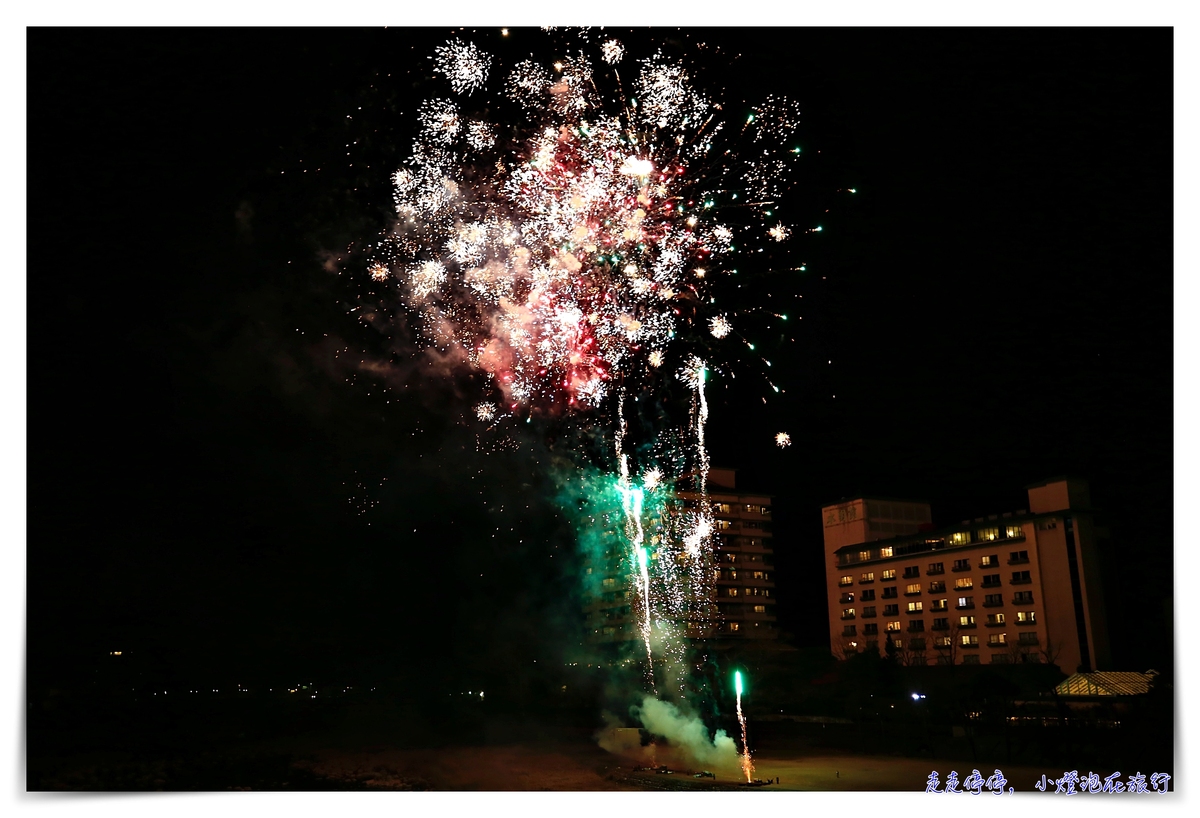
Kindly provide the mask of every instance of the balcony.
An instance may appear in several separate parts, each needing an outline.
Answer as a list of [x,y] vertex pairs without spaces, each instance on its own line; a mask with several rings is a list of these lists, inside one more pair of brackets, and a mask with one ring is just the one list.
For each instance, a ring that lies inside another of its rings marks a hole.
[[909,615],[921,616],[925,613],[922,609],[918,608],[914,610],[908,610],[905,612]]
[[1015,559],[1011,558],[1007,560],[1007,564],[1011,565],[1020,564],[1028,564],[1030,561],[1028,557],[1018,558]]
[[1014,578],[1010,580],[1010,584],[1018,585],[1023,584],[1031,584],[1032,581],[1031,578],[1023,577],[1021,578]]
[[953,572],[960,572],[967,571],[971,570],[969,563],[967,564],[955,564],[952,569]]
[[987,622],[985,627],[992,628],[1001,627],[1005,627],[1007,623],[1002,621],[1000,622]]
[[872,576],[871,578],[864,578],[859,580],[859,585],[872,584],[876,581]]
[[1035,646],[1039,645],[1039,639],[1037,634],[1023,633],[1025,634],[1021,634],[1017,644],[1021,646]]
[[978,643],[969,643],[967,644],[960,644],[959,647],[966,649],[978,649],[979,646]]
[[1032,592],[1027,597],[1019,593],[1014,595],[1012,600],[1012,604],[1033,604]]
[[976,607],[973,601],[963,604],[957,604],[956,609],[960,610],[973,609]]
[[926,574],[927,576],[944,574],[944,567],[939,567],[935,568],[931,567],[932,568],[927,569]]
[[973,622],[968,624],[961,624],[958,626],[960,630],[963,629],[977,629],[977,623]]
[[931,628],[931,630],[938,631],[946,631],[950,629],[948,623],[934,623]]
[[861,615],[862,618],[874,618],[878,615],[873,611],[869,611],[871,612],[864,611]]
[[896,577],[894,575],[890,576],[883,576],[880,581],[887,582],[892,582],[896,581]]
[[910,597],[920,596],[922,592],[919,589],[918,591],[908,592],[907,590],[903,596]]
[[925,633],[924,627],[916,627],[917,625],[923,623],[910,623],[909,627],[907,628],[907,632],[912,633]]
[[855,614],[844,614],[839,618],[842,620],[852,620],[856,619]]
[[1032,627],[1037,625],[1037,622],[1034,620],[1018,620],[1012,623],[1020,627]]
[[931,605],[930,611],[935,612],[944,612],[948,610],[948,607],[944,604],[940,605]]
[[1000,580],[989,580],[985,578],[982,583],[982,587],[986,588],[997,587],[1001,586]]
[[839,599],[839,603],[846,604],[853,603],[854,601],[853,595],[844,595]]

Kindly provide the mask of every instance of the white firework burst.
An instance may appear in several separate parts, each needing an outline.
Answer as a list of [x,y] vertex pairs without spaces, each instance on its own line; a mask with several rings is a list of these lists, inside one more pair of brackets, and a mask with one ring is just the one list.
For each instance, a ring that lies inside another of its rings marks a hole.
[[475,410],[476,417],[483,422],[489,422],[494,419],[496,411],[496,407],[493,403],[483,402],[476,405]]
[[494,146],[495,142],[495,136],[493,126],[488,123],[480,121],[472,121],[467,124],[466,142],[474,149],[480,151],[487,150]]
[[607,41],[602,44],[601,49],[603,58],[607,64],[614,64],[620,61],[623,57],[625,53],[625,47],[617,40],[613,39]]
[[372,280],[379,282],[386,281],[389,277],[390,273],[388,267],[384,264],[380,262],[373,262],[368,267],[368,271]]
[[781,432],[775,435],[775,443],[781,448],[785,448],[791,445],[791,439],[789,434],[785,432]]
[[790,229],[785,226],[780,222],[768,230],[769,236],[778,242],[785,241],[791,234]]
[[472,43],[468,43],[455,39],[435,49],[435,70],[444,74],[449,79],[451,86],[456,93],[465,93],[470,94],[484,86],[488,76],[492,60],[491,56],[482,51]]
[[413,295],[418,298],[424,298],[438,290],[446,279],[446,267],[439,261],[425,261],[411,271],[410,278]]
[[653,350],[648,357],[648,361],[651,366],[655,368],[661,367],[665,359],[664,353],[659,350]]
[[709,325],[711,334],[716,338],[720,339],[726,337],[732,330],[732,326],[726,317],[722,315],[712,317]]
[[652,468],[645,473],[643,480],[644,488],[648,491],[652,491],[660,485],[662,481],[663,474],[661,470],[657,468]]

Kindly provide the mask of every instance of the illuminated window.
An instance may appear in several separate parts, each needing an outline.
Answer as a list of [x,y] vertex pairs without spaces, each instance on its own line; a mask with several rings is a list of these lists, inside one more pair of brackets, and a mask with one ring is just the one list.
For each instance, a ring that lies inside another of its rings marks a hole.
[[1021,525],[1014,524],[1005,526],[1005,537],[1010,538],[1023,537],[1024,533]]
[[917,613],[922,611],[922,602],[918,601],[908,603],[908,613]]
[[949,545],[964,545],[970,543],[970,536],[969,532],[956,532],[949,535],[948,539]]
[[973,597],[969,596],[963,596],[958,598],[957,607],[961,609],[974,608]]
[[1013,602],[1016,604],[1031,604],[1034,600],[1032,591],[1015,592]]
[[764,605],[755,605],[753,609],[755,613],[765,613],[766,609]]
[[874,582],[875,578],[873,572],[864,572],[861,576],[860,583],[870,583]]
[[1006,637],[1006,633],[1000,633],[998,634],[993,634],[989,636],[989,646],[1003,646],[1007,645]]
[[739,589],[735,587],[731,587],[727,589],[727,595],[731,597],[737,597],[739,594]]
[[615,578],[608,577],[610,578],[605,578],[602,582],[602,586],[606,588],[610,588],[615,587],[616,583]]
[[893,646],[898,649],[903,647],[903,638],[895,638],[890,640]]
[[855,618],[855,609],[851,607],[843,609],[842,618],[845,619]]
[[1016,620],[1018,624],[1036,624],[1036,616],[1035,611],[1018,611],[1016,615]]
[[765,573],[760,571],[755,571],[751,573],[753,579],[758,579],[762,580],[767,578]]
[[999,538],[999,527],[988,527],[986,528],[982,528],[977,531],[977,539],[980,541],[992,541]]
[[978,647],[978,637],[974,635],[962,635],[960,638],[962,646],[967,647]]
[[849,575],[845,575],[840,578],[839,582],[839,586],[847,586],[853,584],[853,578]]
[[717,529],[722,530],[727,530],[732,526],[729,520],[719,518],[715,520]]
[[898,589],[894,586],[892,586],[883,588],[883,598],[896,598],[898,595]]
[[737,570],[729,570],[725,572],[727,579],[736,580],[737,578]]
[[1002,613],[996,613],[987,615],[987,623],[989,626],[1002,625],[1005,623],[1005,615]]
[[934,641],[935,647],[942,648],[947,648],[951,646],[951,636],[937,636]]
[[974,616],[960,616],[960,627],[974,627],[976,624]]
[[947,603],[948,601],[945,597],[940,599],[936,599],[931,602],[931,610],[936,611],[945,611],[947,608]]
[[891,616],[898,615],[899,609],[897,604],[890,604],[884,606],[884,616]]
[[870,550],[861,550],[858,554],[858,561],[865,561],[870,559]]
[[727,503],[716,503],[712,505],[715,513],[730,514],[731,512],[731,505]]
[[895,580],[896,576],[895,568],[882,571],[882,577],[882,581]]
[[945,580],[939,580],[937,581],[931,581],[929,587],[929,593],[941,593],[946,591]]
[[920,583],[914,583],[906,586],[906,591],[905,593],[910,595],[915,594],[921,594],[921,587]]
[[893,547],[889,546],[880,548],[880,554],[881,558],[888,558],[893,556]]
[[875,589],[868,589],[860,592],[860,599],[864,601],[870,601],[875,599]]
[[901,630],[901,624],[899,620],[895,620],[887,622],[886,630],[890,632],[897,632]]
[[970,577],[963,577],[956,579],[954,588],[957,590],[971,589],[973,586],[973,579]]
[[998,562],[998,555],[989,555],[980,558],[979,566],[985,568],[997,566]]
[[735,632],[740,629],[740,623],[736,622],[731,622],[727,624],[730,631]]
[[770,589],[762,588],[764,589],[760,589],[760,595],[765,597],[766,596],[770,596]]

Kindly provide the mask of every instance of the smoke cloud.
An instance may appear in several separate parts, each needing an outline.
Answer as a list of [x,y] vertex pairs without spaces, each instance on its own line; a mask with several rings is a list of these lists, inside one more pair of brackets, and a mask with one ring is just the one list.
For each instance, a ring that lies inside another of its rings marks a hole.
[[632,730],[620,728],[616,719],[608,717],[609,725],[598,737],[600,746],[607,751],[653,765],[664,764],[672,768],[714,771],[735,777],[740,776],[740,759],[735,741],[720,728],[711,736],[704,722],[695,714],[682,710],[674,704],[645,695],[640,705],[632,705],[630,712],[653,738],[649,745],[643,747]]

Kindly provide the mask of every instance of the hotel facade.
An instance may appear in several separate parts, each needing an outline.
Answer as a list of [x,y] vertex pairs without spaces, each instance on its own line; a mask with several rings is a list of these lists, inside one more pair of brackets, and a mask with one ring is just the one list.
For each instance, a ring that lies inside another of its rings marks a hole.
[[893,654],[903,664],[998,664],[1051,661],[1067,673],[1108,668],[1109,648],[1096,545],[1096,531],[1086,482],[1064,478],[1028,486],[1029,508],[936,528],[927,503],[859,497],[822,508],[831,648],[840,658],[870,650]]

